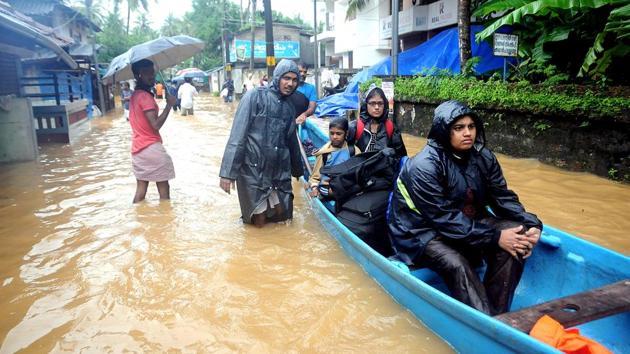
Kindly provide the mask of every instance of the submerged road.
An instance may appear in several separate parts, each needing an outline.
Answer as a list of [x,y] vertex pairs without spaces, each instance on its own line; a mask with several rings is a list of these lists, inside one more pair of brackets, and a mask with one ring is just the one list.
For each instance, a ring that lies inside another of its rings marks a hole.
[[[194,118],[173,114],[162,129],[165,146],[174,160],[177,176],[171,183],[171,202],[160,202],[153,184],[144,203],[131,205],[135,187],[130,158],[130,128],[119,112],[93,120],[91,130],[73,145],[42,145],[39,161],[0,166],[0,353],[25,352],[280,352],[449,353],[451,349],[396,303],[345,254],[331,237],[321,230],[295,184],[296,201],[293,223],[268,226],[260,230],[242,225],[236,194],[228,195],[218,188],[218,169],[236,105],[227,105],[205,94],[198,99]],[[630,254],[628,206],[630,187],[590,175],[562,171],[531,160],[500,158],[510,186],[515,189],[528,209],[539,215],[543,221],[625,254]],[[415,154],[425,142],[420,138],[404,136],[409,151]]]

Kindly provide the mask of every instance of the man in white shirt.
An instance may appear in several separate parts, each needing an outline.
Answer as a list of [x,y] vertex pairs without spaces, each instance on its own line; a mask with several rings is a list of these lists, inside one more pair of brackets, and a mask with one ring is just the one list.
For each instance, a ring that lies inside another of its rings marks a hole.
[[191,78],[185,78],[185,84],[181,85],[178,91],[178,97],[181,101],[181,110],[182,116],[187,116],[188,114],[192,115],[194,114],[193,105],[193,97],[198,95],[196,88],[191,84],[192,80]]

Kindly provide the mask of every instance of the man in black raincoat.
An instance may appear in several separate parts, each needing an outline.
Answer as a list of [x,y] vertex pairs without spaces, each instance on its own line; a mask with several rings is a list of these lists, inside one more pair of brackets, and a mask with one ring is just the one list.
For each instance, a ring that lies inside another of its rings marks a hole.
[[[445,282],[453,297],[487,314],[495,315],[509,310],[514,292],[522,274],[525,258],[529,257],[540,236],[543,223],[533,214],[526,212],[515,193],[509,190],[496,157],[486,146],[482,120],[468,106],[456,101],[449,101],[437,106],[426,146],[421,152],[406,162],[399,175],[389,211],[389,230],[397,258],[407,264],[429,268],[439,274]],[[483,259],[487,266],[483,284],[474,269],[482,264]],[[487,206],[491,208],[493,215],[488,211]]]
[[272,84],[268,87],[258,87],[254,90],[249,90],[241,100],[234,119],[229,139],[224,153],[220,171],[220,187],[229,194],[236,181],[243,222],[261,227],[268,221],[280,221],[292,218],[293,195],[290,176],[300,177],[303,172],[298,142],[295,133],[295,114],[294,107],[288,99],[297,86],[299,75],[297,64],[288,60],[281,60],[275,69]]

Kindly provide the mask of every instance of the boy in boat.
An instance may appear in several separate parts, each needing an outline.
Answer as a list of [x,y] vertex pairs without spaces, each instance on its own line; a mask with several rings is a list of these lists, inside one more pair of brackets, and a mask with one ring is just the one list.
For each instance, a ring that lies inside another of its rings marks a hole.
[[352,156],[361,152],[355,145],[349,145],[346,141],[349,123],[345,117],[339,117],[331,120],[329,124],[329,135],[330,141],[323,146],[313,155],[317,157],[312,174],[308,182],[311,190],[309,194],[313,197],[323,196],[321,197],[328,199],[332,196],[332,191],[329,187],[329,177],[320,173],[320,169],[324,166],[330,166],[339,164],[346,161]]
[[[429,268],[441,276],[453,297],[466,304],[487,314],[494,315],[508,311],[523,270],[525,259],[529,257],[541,234],[542,222],[533,214],[526,212],[515,193],[509,190],[496,157],[485,145],[483,122],[477,114],[464,104],[456,101],[449,101],[441,104],[436,109],[427,144],[423,150],[405,163],[399,174],[389,210],[389,228],[391,240],[398,259],[406,264]],[[483,259],[488,266],[482,283],[475,270]],[[488,211],[487,206],[491,208],[493,215]]]

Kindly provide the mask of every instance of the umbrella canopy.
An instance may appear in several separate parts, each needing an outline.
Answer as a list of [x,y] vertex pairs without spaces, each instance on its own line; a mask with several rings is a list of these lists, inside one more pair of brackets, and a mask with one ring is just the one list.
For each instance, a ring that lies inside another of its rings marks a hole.
[[114,78],[120,81],[134,78],[131,69],[131,64],[144,59],[148,59],[154,62],[157,68],[166,68],[178,64],[194,55],[202,50],[204,46],[203,41],[195,38],[184,35],[169,37],[163,37],[134,46],[124,53],[113,59],[106,74],[103,77],[103,81],[107,83],[113,82]]
[[[186,74],[193,75],[198,75],[205,76],[205,72],[200,69],[196,68],[184,68],[186,69],[182,69],[176,72],[176,76],[182,76]],[[192,76],[184,76],[187,77],[194,77]]]

